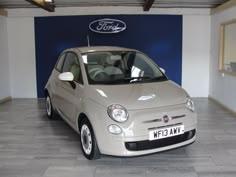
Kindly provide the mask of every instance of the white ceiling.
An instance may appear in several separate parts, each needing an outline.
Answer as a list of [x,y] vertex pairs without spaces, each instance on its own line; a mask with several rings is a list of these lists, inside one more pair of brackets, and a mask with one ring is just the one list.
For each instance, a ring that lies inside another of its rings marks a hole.
[[[56,8],[57,7],[62,7],[81,6],[143,6],[144,2],[144,0],[54,0]],[[158,7],[163,8],[185,8],[183,7],[190,8],[211,8],[216,7],[230,0],[177,0],[155,0],[152,6],[152,8]],[[25,8],[36,7],[24,0],[0,0],[0,7],[3,8]]]

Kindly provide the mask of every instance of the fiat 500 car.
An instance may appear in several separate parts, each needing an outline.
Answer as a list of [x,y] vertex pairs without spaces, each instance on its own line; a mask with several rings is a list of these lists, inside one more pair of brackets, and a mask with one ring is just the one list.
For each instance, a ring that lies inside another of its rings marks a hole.
[[163,69],[159,68],[153,61],[144,54],[138,50],[116,47],[105,47],[87,47],[73,48],[63,51],[58,60],[45,87],[46,107],[47,116],[51,119],[55,119],[57,114],[64,119],[80,136],[81,148],[84,154],[87,159],[97,159],[102,154],[117,156],[135,156],[153,153],[180,147],[193,143],[196,138],[196,133],[197,117],[192,100],[185,90],[175,83],[167,78]]

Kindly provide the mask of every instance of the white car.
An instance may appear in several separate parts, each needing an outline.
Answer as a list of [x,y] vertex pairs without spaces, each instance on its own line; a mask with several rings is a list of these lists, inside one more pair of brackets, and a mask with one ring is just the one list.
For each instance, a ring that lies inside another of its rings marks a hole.
[[85,47],[66,49],[60,56],[45,87],[46,109],[48,117],[52,119],[58,114],[76,131],[80,134],[82,151],[87,159],[97,159],[102,154],[117,156],[134,156],[148,154],[176,148],[190,144],[194,142],[196,138],[197,115],[194,109],[194,103],[187,93],[178,85],[166,77],[163,71],[149,58],[138,50],[116,47],[103,46],[99,47]]

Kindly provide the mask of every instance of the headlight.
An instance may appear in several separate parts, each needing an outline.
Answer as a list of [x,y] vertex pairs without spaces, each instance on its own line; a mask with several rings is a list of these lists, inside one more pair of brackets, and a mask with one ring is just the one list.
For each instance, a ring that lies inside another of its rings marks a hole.
[[114,105],[110,105],[108,108],[107,112],[110,118],[111,118],[115,121],[119,122],[123,122],[127,121],[128,117],[128,113],[126,109],[123,106],[115,104]]
[[192,99],[189,97],[187,97],[186,100],[186,107],[193,112],[195,111],[194,103]]

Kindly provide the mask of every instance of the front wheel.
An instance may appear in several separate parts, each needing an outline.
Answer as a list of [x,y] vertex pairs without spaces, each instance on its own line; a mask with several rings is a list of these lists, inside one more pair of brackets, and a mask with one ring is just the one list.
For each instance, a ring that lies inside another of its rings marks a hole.
[[46,110],[47,115],[49,119],[56,119],[56,114],[52,105],[51,99],[49,95],[47,95],[46,98],[45,102]]
[[99,159],[100,157],[100,152],[98,148],[96,140],[92,127],[87,118],[85,119],[83,119],[80,126],[80,137],[82,150],[84,155],[87,159],[92,160]]

